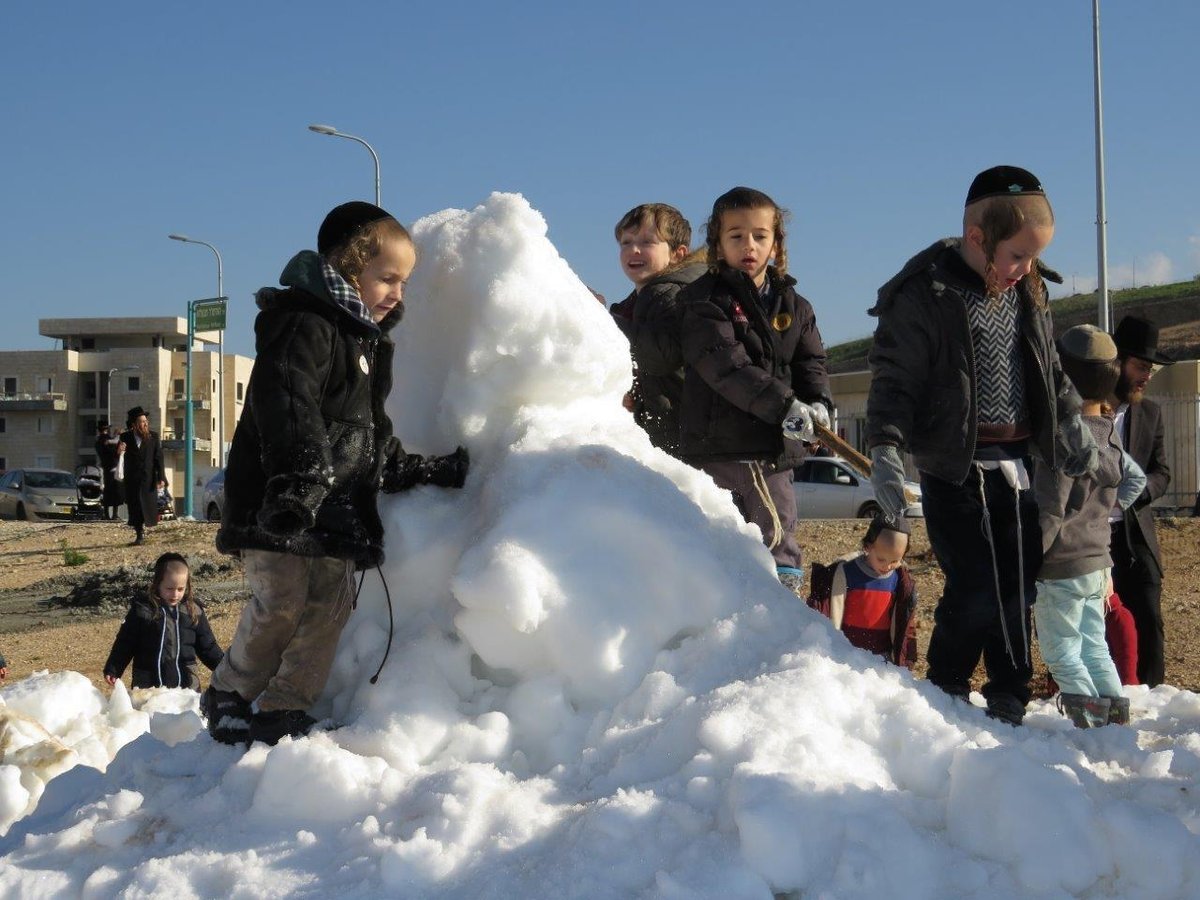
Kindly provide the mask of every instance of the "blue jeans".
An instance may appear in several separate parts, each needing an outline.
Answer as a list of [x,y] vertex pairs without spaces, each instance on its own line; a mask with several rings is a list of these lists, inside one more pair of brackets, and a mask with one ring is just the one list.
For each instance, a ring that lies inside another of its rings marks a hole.
[[1107,595],[1108,569],[1068,579],[1038,581],[1034,615],[1042,656],[1062,693],[1098,697],[1122,697],[1121,683],[1106,642],[1104,617]]

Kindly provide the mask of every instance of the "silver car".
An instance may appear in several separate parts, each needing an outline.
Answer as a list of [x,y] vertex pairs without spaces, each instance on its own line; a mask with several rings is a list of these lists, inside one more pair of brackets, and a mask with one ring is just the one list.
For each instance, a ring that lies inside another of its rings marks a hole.
[[207,482],[204,487],[202,499],[202,508],[204,512],[205,519],[210,522],[220,522],[222,517],[224,504],[224,487],[225,469],[216,472]]
[[32,468],[10,470],[0,477],[0,517],[22,520],[72,520],[78,504],[78,488],[76,476],[71,472],[53,469]]
[[[846,460],[836,457],[810,457],[794,469],[794,490],[800,519],[827,518],[870,518],[880,511],[870,480],[859,473]],[[905,517],[923,517],[920,486],[916,482],[905,481],[905,489],[912,501],[905,511]]]

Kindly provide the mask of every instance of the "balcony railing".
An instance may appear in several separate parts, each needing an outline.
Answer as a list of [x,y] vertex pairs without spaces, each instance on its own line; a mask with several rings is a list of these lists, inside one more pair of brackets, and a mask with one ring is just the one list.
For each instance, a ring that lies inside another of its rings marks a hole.
[[[165,428],[160,434],[160,439],[163,449],[167,451],[182,452],[186,449],[186,441],[183,435]],[[194,437],[192,441],[193,451],[210,452],[213,444],[212,440],[198,437]]]
[[42,392],[5,394],[0,395],[0,410],[7,412],[32,411],[66,411],[68,407],[66,395],[62,393]]
[[[185,393],[173,393],[167,397],[166,406],[173,409],[187,406],[187,399]],[[204,395],[194,395],[192,399],[192,408],[195,410],[210,410],[212,406],[210,395]]]

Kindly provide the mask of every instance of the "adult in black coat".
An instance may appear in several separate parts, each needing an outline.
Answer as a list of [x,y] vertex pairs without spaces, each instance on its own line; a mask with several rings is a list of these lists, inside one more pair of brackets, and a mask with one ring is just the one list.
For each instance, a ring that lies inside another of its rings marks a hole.
[[99,466],[103,473],[103,488],[102,501],[105,519],[116,519],[118,507],[124,503],[124,494],[123,483],[117,479],[117,467],[120,456],[117,438],[109,434],[109,426],[107,422],[99,422],[97,428],[97,437],[94,445]]
[[128,509],[128,524],[135,529],[135,546],[144,542],[144,527],[157,525],[157,490],[160,482],[166,483],[161,444],[157,434],[150,430],[146,411],[139,406],[130,410],[127,419],[128,430],[121,435],[118,450],[123,456],[123,478]]
[[1143,395],[1155,365],[1168,365],[1174,361],[1157,350],[1158,328],[1145,319],[1126,315],[1117,326],[1114,336],[1121,362],[1121,373],[1117,388],[1117,412],[1118,426],[1125,449],[1146,474],[1147,482],[1142,495],[1112,523],[1111,547],[1114,589],[1133,616],[1137,631],[1138,655],[1137,669],[1139,681],[1153,687],[1163,682],[1165,675],[1165,634],[1161,608],[1161,592],[1163,569],[1151,504],[1166,492],[1171,476],[1165,453],[1162,411],[1158,404]]

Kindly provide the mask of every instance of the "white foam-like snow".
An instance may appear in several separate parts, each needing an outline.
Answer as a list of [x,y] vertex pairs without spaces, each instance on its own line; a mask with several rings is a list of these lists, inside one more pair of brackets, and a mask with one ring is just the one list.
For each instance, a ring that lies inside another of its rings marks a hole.
[[833,897],[1178,897],[1199,895],[1200,697],[1167,687],[1130,689],[1137,728],[1076,732],[1048,705],[1034,711],[1017,731],[856,650],[780,587],[759,537],[707,478],[655,451],[620,405],[631,374],[624,340],[547,239],[545,221],[517,195],[496,194],[472,211],[448,210],[416,223],[420,260],[400,329],[390,414],[409,452],[437,453],[469,445],[473,468],[462,492],[425,487],[383,501],[389,557],[382,569],[394,607],[395,636],[378,684],[368,683],[386,649],[389,617],[380,573],[369,573],[318,712],[344,725],[335,731],[244,752],[211,743],[186,692],[151,692],[135,706],[121,687],[106,700],[78,675],[36,676],[4,689],[0,821],[8,825],[0,885],[4,896],[270,897],[319,893],[346,897],[771,898],[773,894]]

